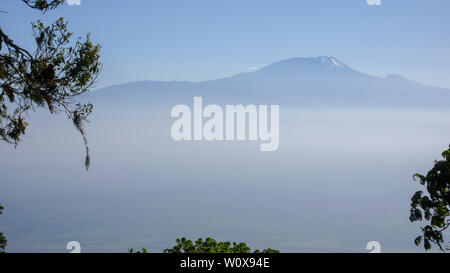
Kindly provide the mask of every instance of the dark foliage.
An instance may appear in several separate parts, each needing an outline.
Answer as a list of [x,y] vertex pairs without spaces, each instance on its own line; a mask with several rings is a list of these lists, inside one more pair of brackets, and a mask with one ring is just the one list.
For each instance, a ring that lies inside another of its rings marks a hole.
[[[89,168],[90,161],[88,144],[83,126],[84,122],[92,111],[92,105],[79,102],[78,98],[93,86],[101,69],[100,56],[100,46],[92,43],[88,34],[85,39],[78,38],[74,44],[69,41],[72,35],[67,28],[67,22],[61,17],[53,25],[45,26],[41,21],[31,24],[36,44],[34,53],[24,49],[15,43],[4,31],[0,25],[0,138],[5,142],[17,145],[26,131],[28,124],[26,120],[30,111],[34,111],[38,107],[46,108],[51,113],[65,112],[68,117],[72,120],[78,131],[82,134],[86,150],[85,167]],[[30,7],[44,12],[55,8],[63,3],[63,1],[42,1],[36,0],[32,1],[22,0]]]
[[[246,243],[226,242],[218,242],[212,238],[207,238],[204,240],[201,238],[194,242],[184,237],[180,239],[176,239],[177,244],[173,247],[169,249],[165,249],[163,253],[251,253],[251,249]],[[252,253],[279,253],[280,251],[273,249],[269,248],[261,251],[257,249]],[[131,253],[148,253],[147,249],[144,248],[140,251],[136,251],[132,248],[128,250]]]
[[[93,86],[101,70],[100,55],[100,46],[92,43],[88,34],[85,39],[78,38],[74,44],[69,41],[72,35],[67,28],[67,23],[63,18],[59,18],[56,22],[49,26],[45,26],[40,20],[32,24],[32,29],[35,40],[36,47],[33,51],[29,51],[16,44],[6,33],[0,25],[0,139],[9,144],[17,145],[25,133],[29,123],[25,120],[33,110],[39,107],[48,109],[51,114],[63,112],[71,119],[83,138],[86,151],[85,166],[87,170],[90,165],[90,159],[88,143],[83,125],[93,108],[90,103],[86,104],[79,102],[78,98]],[[64,3],[64,0],[21,0],[24,4],[43,13],[56,8]],[[0,232],[0,252],[5,252],[7,241],[4,235]],[[0,215],[4,209],[0,205]]]
[[415,238],[414,242],[418,246],[422,243],[426,250],[432,249],[432,244],[437,245],[442,250],[450,250],[450,247],[444,245],[444,232],[450,225],[449,213],[450,209],[450,148],[442,153],[443,160],[435,161],[434,166],[426,175],[416,174],[412,177],[427,189],[427,195],[422,191],[417,191],[411,199],[410,222],[421,221],[428,222],[425,226],[421,228],[423,234]]
[[[0,232],[0,253],[4,253],[7,243],[7,241],[3,234],[3,233]],[[0,215],[2,215],[4,207],[0,204]]]

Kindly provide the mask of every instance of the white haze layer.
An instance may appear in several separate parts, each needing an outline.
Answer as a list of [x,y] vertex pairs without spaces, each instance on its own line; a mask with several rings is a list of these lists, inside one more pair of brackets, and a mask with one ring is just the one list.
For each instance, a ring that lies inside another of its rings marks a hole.
[[0,202],[5,208],[5,214],[0,217],[0,229],[8,239],[8,252],[39,251],[66,252],[65,246],[68,241],[80,241],[83,252],[100,251],[126,252],[128,248],[146,248],[157,253],[175,244],[175,238],[185,236],[193,239],[210,236],[219,240],[244,241],[254,248],[275,248],[285,252],[365,252],[366,243],[375,240],[381,243],[382,251],[419,251],[412,242],[419,229],[408,221],[410,197],[420,187],[411,179],[415,172],[425,173],[448,145],[450,138],[450,112],[426,110],[375,108],[366,109],[348,108],[328,108],[280,107],[280,144],[277,152],[260,152],[256,141],[214,142],[173,141],[170,134],[170,106],[109,107],[99,105],[86,129],[92,152],[92,168],[86,173],[83,164],[84,151],[81,138],[69,120],[40,112],[32,118],[27,138],[16,148],[0,142]]

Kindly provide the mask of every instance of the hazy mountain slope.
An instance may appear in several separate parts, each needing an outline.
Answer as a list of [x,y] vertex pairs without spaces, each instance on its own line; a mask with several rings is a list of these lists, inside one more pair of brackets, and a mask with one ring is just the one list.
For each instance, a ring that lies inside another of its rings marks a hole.
[[406,79],[400,76],[390,75],[385,78],[377,77],[359,72],[346,65],[341,61],[333,57],[320,56],[315,58],[293,58],[276,62],[257,71],[239,74],[227,78],[194,83],[190,82],[167,82],[145,81],[112,86],[97,90],[92,98],[101,102],[128,100],[146,103],[157,102],[183,103],[187,99],[197,96],[202,96],[213,104],[216,99],[222,103],[263,103],[272,104],[342,106],[348,105],[359,106],[372,106],[435,107],[441,108],[446,107],[450,98],[450,90],[420,84]]

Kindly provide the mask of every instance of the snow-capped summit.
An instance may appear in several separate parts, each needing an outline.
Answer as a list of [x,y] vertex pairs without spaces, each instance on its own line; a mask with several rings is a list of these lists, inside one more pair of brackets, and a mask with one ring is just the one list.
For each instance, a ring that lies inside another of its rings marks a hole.
[[327,56],[322,56],[320,57],[321,63],[329,65],[331,67],[333,67],[340,68],[345,66],[345,64],[341,61],[333,57]]
[[309,58],[298,57],[287,59],[274,63],[263,68],[259,71],[265,72],[280,73],[286,74],[285,73],[291,74],[292,73],[318,72],[326,72],[331,73],[335,71],[346,72],[344,71],[349,71],[353,70],[337,58],[330,56],[320,56],[316,57],[307,57]]

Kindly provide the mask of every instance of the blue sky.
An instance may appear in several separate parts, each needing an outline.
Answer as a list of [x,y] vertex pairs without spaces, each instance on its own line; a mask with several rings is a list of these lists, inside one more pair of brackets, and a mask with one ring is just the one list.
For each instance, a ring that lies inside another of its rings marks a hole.
[[70,21],[70,29],[78,36],[91,31],[93,39],[102,44],[104,68],[98,86],[141,80],[183,80],[198,81],[224,77],[246,71],[251,67],[259,68],[284,58],[332,55],[358,70],[380,76],[395,73],[431,85],[450,87],[450,0],[382,0],[382,6],[369,6],[365,0],[351,0],[339,1],[333,0],[283,1],[249,0],[159,1],[137,0],[130,1],[108,0],[81,0],[81,6],[66,6],[42,16],[39,12],[30,10],[17,0],[1,0],[0,9],[9,12],[0,14],[0,23],[5,31],[18,42],[32,48],[30,22],[42,17],[48,23],[62,15]]

